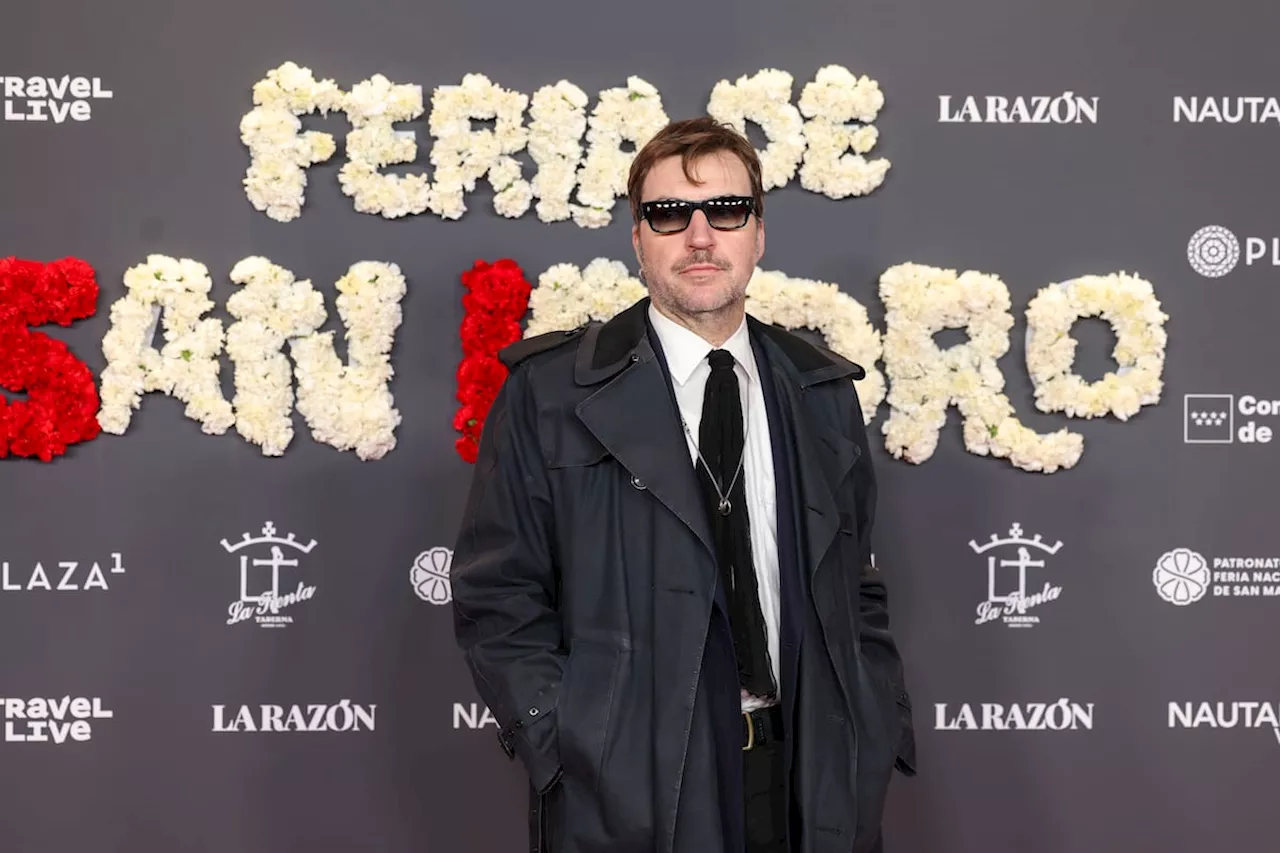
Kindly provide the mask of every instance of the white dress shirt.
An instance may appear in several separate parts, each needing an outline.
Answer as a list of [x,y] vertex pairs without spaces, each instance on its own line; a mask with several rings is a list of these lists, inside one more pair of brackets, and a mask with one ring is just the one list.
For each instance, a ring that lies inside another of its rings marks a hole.
[[[745,457],[743,473],[750,524],[750,540],[774,683],[780,684],[779,654],[780,614],[776,519],[776,494],[769,427],[761,382],[744,316],[742,323],[721,348],[733,354],[745,419]],[[711,372],[707,357],[715,347],[695,333],[662,314],[650,303],[648,313],[663,349],[681,415],[688,427],[686,435],[691,461],[701,468],[696,442],[699,431],[706,382]],[[747,712],[776,702],[744,692],[742,708]]]

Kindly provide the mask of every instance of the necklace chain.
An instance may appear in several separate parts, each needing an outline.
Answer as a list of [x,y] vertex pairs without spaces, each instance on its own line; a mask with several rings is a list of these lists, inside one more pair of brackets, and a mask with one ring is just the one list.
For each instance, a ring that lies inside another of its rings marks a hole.
[[738,478],[744,468],[746,449],[746,436],[749,435],[750,421],[746,419],[743,448],[736,471],[727,489],[722,491],[717,478],[702,454],[700,448],[682,414],[681,420],[684,430],[694,447],[696,454],[706,470],[719,499],[718,508],[722,516],[728,516],[732,510],[732,505],[728,496],[732,492]]

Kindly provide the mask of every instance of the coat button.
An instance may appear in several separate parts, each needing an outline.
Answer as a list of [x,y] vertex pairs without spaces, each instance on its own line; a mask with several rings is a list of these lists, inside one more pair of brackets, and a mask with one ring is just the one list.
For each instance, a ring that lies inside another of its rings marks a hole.
[[646,487],[642,480],[641,480],[636,476],[631,476],[631,485],[635,488],[639,490],[644,490]]

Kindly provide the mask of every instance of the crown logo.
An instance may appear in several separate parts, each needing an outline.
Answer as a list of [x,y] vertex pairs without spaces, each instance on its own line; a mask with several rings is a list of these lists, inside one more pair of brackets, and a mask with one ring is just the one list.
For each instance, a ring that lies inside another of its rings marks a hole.
[[989,541],[980,546],[973,539],[968,543],[975,553],[980,554],[997,547],[1009,545],[1023,545],[1037,548],[1049,554],[1056,554],[1063,544],[1060,540],[1051,547],[1043,543],[1041,534],[1037,534],[1029,540],[1023,536],[1023,529],[1019,523],[1015,522],[1011,527],[1007,538],[1001,538],[996,534],[992,534]]
[[294,533],[289,533],[286,538],[279,538],[276,534],[276,528],[272,521],[267,521],[262,528],[262,536],[254,537],[247,532],[243,534],[242,540],[233,545],[225,538],[221,540],[221,544],[228,553],[234,553],[239,550],[253,545],[266,544],[285,545],[296,549],[304,553],[309,553],[317,543],[313,538],[305,547],[297,541]]

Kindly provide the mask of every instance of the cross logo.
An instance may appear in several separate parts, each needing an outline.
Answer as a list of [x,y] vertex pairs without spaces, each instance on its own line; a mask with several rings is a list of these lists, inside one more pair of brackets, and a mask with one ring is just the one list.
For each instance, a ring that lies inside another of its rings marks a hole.
[[285,548],[300,554],[309,554],[317,544],[314,539],[305,545],[300,544],[293,533],[284,538],[277,537],[274,523],[269,521],[262,527],[262,535],[255,537],[247,533],[234,545],[223,539],[221,544],[228,553],[235,553],[257,546],[270,545],[267,557],[251,558],[249,553],[240,553],[240,597],[229,606],[227,625],[254,619],[260,627],[284,627],[293,623],[292,614],[281,615],[280,611],[313,597],[316,588],[298,579],[296,589],[281,594],[282,569],[294,569],[300,565],[299,557],[286,557]]
[[[1008,627],[1030,627],[1039,623],[1039,616],[1026,611],[1058,598],[1063,588],[1044,582],[1041,589],[1034,591],[1029,586],[1029,570],[1040,570],[1046,566],[1045,556],[1055,556],[1062,546],[1061,540],[1050,546],[1044,543],[1040,533],[1029,539],[1025,538],[1021,525],[1015,521],[1006,538],[993,533],[988,542],[980,545],[972,539],[968,544],[977,555],[993,551],[987,557],[987,598],[978,604],[976,624],[983,624],[1001,619]],[[1013,556],[1000,558],[996,554],[1002,551]]]

